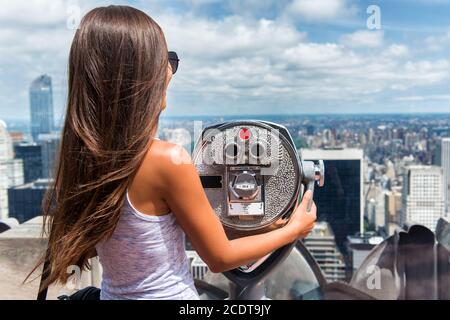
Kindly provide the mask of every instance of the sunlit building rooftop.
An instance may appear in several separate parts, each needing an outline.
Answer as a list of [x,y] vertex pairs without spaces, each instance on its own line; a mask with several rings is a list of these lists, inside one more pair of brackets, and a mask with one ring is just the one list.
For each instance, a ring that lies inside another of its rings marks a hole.
[[337,247],[334,235],[328,223],[324,222],[317,222],[315,227],[309,236],[303,240],[305,245],[317,262],[324,273],[325,277],[328,281],[342,281],[346,279],[346,267],[341,253]]

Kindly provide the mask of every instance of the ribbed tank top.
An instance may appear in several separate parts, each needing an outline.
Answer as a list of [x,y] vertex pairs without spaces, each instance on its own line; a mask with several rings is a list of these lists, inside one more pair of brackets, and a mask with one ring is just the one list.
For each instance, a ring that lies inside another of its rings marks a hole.
[[160,216],[145,215],[134,208],[127,194],[120,219],[112,237],[99,243],[96,248],[103,270],[100,299],[104,300],[129,299],[175,299],[180,300],[199,299],[189,268],[189,263],[185,251],[185,236],[172,213]]

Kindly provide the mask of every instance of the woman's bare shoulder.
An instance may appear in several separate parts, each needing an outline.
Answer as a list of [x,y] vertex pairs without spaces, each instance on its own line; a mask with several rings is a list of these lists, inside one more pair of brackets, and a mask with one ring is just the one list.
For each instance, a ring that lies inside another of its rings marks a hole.
[[137,176],[148,187],[154,192],[158,190],[162,197],[171,192],[173,185],[179,183],[181,178],[189,181],[197,176],[195,168],[192,163],[189,153],[182,147],[175,144],[159,140],[155,140],[152,144],[147,153],[141,166]]
[[165,178],[169,175],[178,174],[182,171],[191,166],[192,162],[189,154],[186,149],[178,145],[168,142],[160,140],[154,140],[141,166],[142,170],[153,177]]
[[186,149],[176,144],[161,140],[154,140],[149,150],[148,155],[149,160],[158,161],[158,164],[166,165],[171,166],[171,165],[186,164],[191,163],[191,159]]

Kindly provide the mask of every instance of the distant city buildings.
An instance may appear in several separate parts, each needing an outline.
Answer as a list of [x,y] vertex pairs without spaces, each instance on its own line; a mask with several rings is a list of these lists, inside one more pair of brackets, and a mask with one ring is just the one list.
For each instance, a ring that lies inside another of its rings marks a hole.
[[450,213],[450,138],[440,138],[437,145],[435,159],[436,159],[435,163],[441,167],[443,172],[443,183],[445,203],[445,209],[446,213]]
[[311,136],[315,134],[315,129],[314,125],[308,124],[306,126],[306,135]]
[[4,219],[8,218],[8,196],[7,192],[8,186],[8,178],[6,174],[7,169],[6,166],[1,163],[0,164],[0,219]]
[[22,160],[13,158],[14,156],[12,140],[7,130],[6,123],[0,119],[0,219],[5,219],[9,217],[8,198],[8,188],[23,183],[23,164]]
[[11,138],[7,130],[7,127],[6,123],[2,120],[0,120],[0,161],[10,160],[14,157],[13,146]]
[[198,279],[203,280],[206,274],[209,270],[209,269],[207,265],[201,258],[195,250],[190,242],[186,237],[185,244],[185,250],[189,261],[189,265],[190,271],[192,275],[195,279]]
[[418,223],[424,225],[434,232],[438,219],[444,215],[444,189],[442,168],[435,166],[414,165],[416,166],[409,166],[404,177],[404,183],[403,187],[401,223],[410,222]]
[[336,239],[336,243],[343,253],[346,249],[344,244],[348,235],[352,235],[358,233],[363,233],[363,212],[363,150],[359,149],[332,149],[328,150],[318,149],[301,149],[300,153],[303,160],[324,160],[325,166],[325,185],[321,188],[315,188],[314,199],[318,209],[318,221],[325,221],[329,223]]
[[[306,116],[263,119],[285,125],[296,140],[300,141],[301,155],[304,160],[325,160],[326,174],[325,187],[316,189],[315,200],[318,207],[319,226],[305,241],[330,281],[348,279],[349,270],[355,269],[374,245],[373,237],[391,235],[395,228],[407,221],[421,223],[433,229],[437,218],[443,215],[445,205],[449,208],[448,198],[450,151],[450,116],[437,117],[424,115],[376,115]],[[35,80],[30,88],[30,107],[32,115],[31,129],[34,142],[28,142],[29,130],[26,123],[14,124],[8,136],[0,127],[0,208],[0,218],[8,213],[21,221],[42,213],[41,201],[49,182],[40,178],[50,178],[55,168],[61,135],[53,130],[53,104],[51,96],[51,79],[46,75]],[[161,139],[189,148],[193,141],[193,120],[189,118],[161,119],[158,133]],[[202,279],[208,268],[191,247],[186,246],[191,264],[191,271],[195,278]],[[221,117],[204,117],[203,127],[228,119]],[[438,173],[440,168],[429,165],[434,164],[441,167],[442,173]],[[24,171],[22,181],[19,171]],[[425,168],[416,168],[418,164]]]
[[42,203],[46,190],[49,188],[50,180],[46,179],[40,179],[33,182],[13,187],[8,190],[9,210],[9,215],[11,218],[15,218],[21,223],[22,223],[42,214]]
[[348,263],[347,263],[351,270],[351,275],[358,269],[374,247],[383,241],[383,238],[376,236],[372,233],[366,233],[364,234],[360,234],[349,236],[347,238]]
[[40,134],[47,134],[52,132],[54,127],[53,102],[52,83],[51,78],[47,75],[41,75],[32,82],[29,93],[30,97],[31,126],[31,133],[33,141],[37,141]]
[[346,266],[344,262],[344,259],[336,243],[335,237],[332,229],[327,222],[317,222],[316,225],[310,234],[303,240],[306,247],[319,265],[327,280],[331,282],[336,281],[343,281],[347,278],[346,271]]
[[34,143],[19,143],[14,146],[15,158],[22,159],[23,163],[24,173],[24,183],[28,183],[36,180],[42,177],[43,168],[42,159],[42,146],[38,144]]
[[159,137],[163,140],[176,144],[189,150],[190,150],[191,146],[193,142],[193,138],[188,130],[183,128],[173,128],[175,129],[167,128],[163,128],[163,129],[159,131]]
[[23,132],[15,131],[11,131],[13,132],[9,132],[13,145],[18,144],[16,143],[21,143],[25,138]]
[[365,201],[364,209],[365,211],[366,224],[364,232],[371,231],[380,231],[380,229],[385,227],[386,223],[385,218],[385,193],[387,190],[385,189],[380,181],[372,180],[366,184]]
[[203,261],[195,250],[189,250],[189,249],[185,251],[189,261],[189,263],[190,271],[193,277],[193,278],[203,280],[206,274],[209,270],[207,264]]
[[[59,147],[60,134],[53,132],[54,127],[53,110],[52,83],[51,78],[45,74],[33,80],[29,90],[31,121],[31,135],[35,143],[24,143],[25,135],[19,131],[8,132],[5,122],[0,120],[0,219],[4,219],[10,216],[20,217],[20,221],[26,220],[42,211],[35,206],[40,206],[41,200],[36,201],[43,189],[42,180],[36,181],[41,178],[51,178],[52,176]],[[15,187],[25,183],[32,183],[26,187],[15,189]],[[29,195],[19,197],[18,194],[24,194],[28,192]],[[25,201],[22,207],[19,203],[21,200]],[[24,212],[18,212],[20,208]]]
[[384,193],[385,219],[385,227],[386,235],[392,235],[395,229],[400,223],[402,208],[402,195],[401,188],[397,187],[391,190]]
[[24,178],[23,174],[24,170],[23,161],[20,159],[11,159],[7,161],[6,160],[6,165],[7,171],[6,175],[8,179],[8,187],[19,185],[24,183]]
[[41,178],[49,178],[53,177],[59,150],[61,137],[59,133],[51,133],[49,134],[40,134],[38,137],[38,142],[41,147],[42,171]]

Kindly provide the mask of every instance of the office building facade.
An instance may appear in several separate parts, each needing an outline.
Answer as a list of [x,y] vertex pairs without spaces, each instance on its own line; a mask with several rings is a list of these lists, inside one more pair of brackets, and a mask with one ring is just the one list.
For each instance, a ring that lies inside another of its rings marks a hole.
[[186,254],[189,261],[189,265],[190,271],[194,279],[204,280],[204,278],[209,269],[205,262],[203,261],[195,250],[186,250]]
[[29,93],[30,99],[31,127],[31,136],[35,142],[40,134],[52,133],[54,126],[53,104],[52,81],[48,75],[41,75],[32,82]]
[[346,280],[347,276],[346,265],[343,257],[337,246],[333,232],[330,226],[327,222],[317,222],[316,225],[310,234],[303,240],[306,247],[319,265],[326,279],[330,282]]
[[33,182],[14,187],[8,189],[9,215],[10,217],[15,218],[21,223],[22,223],[42,214],[42,203],[45,193],[49,186],[50,180],[46,179],[40,179]]
[[4,121],[0,119],[0,161],[8,160],[13,159],[13,147],[12,140],[7,130],[7,126],[5,122]]
[[42,163],[42,146],[35,143],[21,143],[14,146],[15,158],[18,159],[22,159],[23,163],[24,173],[23,172],[24,179],[24,183],[28,183],[36,180],[42,177],[42,170],[43,172]]
[[52,178],[53,176],[57,161],[58,154],[60,145],[60,134],[56,133],[52,133],[50,134],[40,134],[38,138],[38,143],[40,144],[41,148],[42,167],[42,171],[41,178]]
[[12,140],[7,130],[6,123],[0,119],[0,219],[5,219],[9,217],[8,198],[8,188],[23,183],[23,164],[21,159],[14,159],[13,146]]
[[435,158],[435,163],[441,167],[443,175],[444,200],[445,210],[447,214],[450,214],[450,138],[442,138],[438,141]]
[[301,149],[300,153],[303,160],[324,160],[325,168],[325,185],[321,188],[315,188],[314,199],[318,209],[318,221],[324,221],[328,222],[336,239],[336,242],[341,252],[345,253],[346,249],[345,243],[348,236],[364,232],[363,177],[363,150],[359,149]]
[[444,195],[443,172],[441,167],[435,166],[414,165],[408,167],[404,176],[404,183],[402,197],[402,205],[401,224],[408,222],[422,224],[434,232],[438,219],[442,217],[445,211],[444,204]]
[[348,257],[348,264],[352,275],[359,269],[364,261],[371,252],[374,247],[382,242],[383,238],[370,233],[364,234],[359,234],[348,237],[347,241],[347,245],[349,254]]

